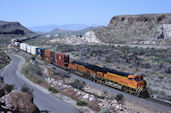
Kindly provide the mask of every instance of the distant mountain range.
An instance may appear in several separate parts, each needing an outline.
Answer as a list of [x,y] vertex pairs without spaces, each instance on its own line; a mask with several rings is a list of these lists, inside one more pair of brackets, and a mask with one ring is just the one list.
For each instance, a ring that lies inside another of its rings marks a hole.
[[75,31],[73,30],[69,30],[59,29],[57,28],[45,34],[51,35],[54,35],[64,37],[74,35],[78,35],[82,36],[87,32],[97,29],[101,29],[105,27],[103,26],[98,26],[96,27],[87,27],[87,28]]
[[68,24],[60,25],[56,25],[52,24],[54,25],[46,25],[36,26],[28,27],[29,29],[35,32],[41,32],[46,33],[44,32],[49,32],[57,28],[58,29],[60,29],[72,31],[77,31],[88,28],[89,27],[96,27],[99,25],[93,25],[79,24]]

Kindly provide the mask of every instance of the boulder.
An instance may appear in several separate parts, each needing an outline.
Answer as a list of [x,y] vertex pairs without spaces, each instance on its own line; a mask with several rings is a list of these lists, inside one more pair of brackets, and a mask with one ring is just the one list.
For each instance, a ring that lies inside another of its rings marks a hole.
[[9,111],[15,113],[40,113],[39,109],[37,107],[33,102],[33,97],[32,95],[25,92],[17,91],[12,91],[12,92],[0,98],[0,110],[3,111]]

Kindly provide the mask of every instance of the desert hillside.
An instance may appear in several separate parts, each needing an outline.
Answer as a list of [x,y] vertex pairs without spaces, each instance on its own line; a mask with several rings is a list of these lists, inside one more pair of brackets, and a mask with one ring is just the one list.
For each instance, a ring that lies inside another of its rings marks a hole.
[[37,34],[28,29],[22,25],[18,22],[14,22],[0,21],[0,46],[3,46],[10,43],[10,40],[14,38],[27,37],[32,37],[37,35]]
[[22,35],[28,33],[34,33],[23,26],[18,22],[12,22],[0,21],[0,34],[21,34]]
[[[108,25],[108,26],[103,29],[100,29],[94,30],[96,37],[103,42],[110,43],[127,43],[146,44],[153,44],[170,45],[171,43],[171,13],[167,14],[151,14],[133,15],[129,15],[115,16],[111,19],[109,24]],[[163,33],[163,37],[161,36]]]

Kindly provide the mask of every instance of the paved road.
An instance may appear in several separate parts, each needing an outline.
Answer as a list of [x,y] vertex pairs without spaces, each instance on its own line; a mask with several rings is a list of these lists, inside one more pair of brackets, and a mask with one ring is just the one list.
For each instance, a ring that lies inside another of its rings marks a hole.
[[27,85],[29,87],[33,89],[34,101],[34,102],[38,107],[41,111],[46,111],[46,113],[80,113],[70,105],[57,98],[50,94],[49,93],[46,89],[42,88],[37,85],[36,85],[28,80],[29,79],[24,78],[22,74],[20,73],[25,61],[23,57],[19,57],[14,55],[9,55],[12,60],[11,63],[7,66],[1,71],[0,72],[1,76],[5,77],[4,78],[4,82],[10,84],[15,84],[17,90],[20,90],[23,85]]

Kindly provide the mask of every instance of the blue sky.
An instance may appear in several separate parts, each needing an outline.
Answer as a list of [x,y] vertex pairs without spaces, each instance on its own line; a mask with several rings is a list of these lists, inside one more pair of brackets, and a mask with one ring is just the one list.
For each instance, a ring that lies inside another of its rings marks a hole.
[[140,14],[149,13],[171,13],[171,0],[0,0],[0,20],[11,21],[18,21],[24,25],[27,26],[46,25],[55,24],[60,25],[64,24],[79,23],[90,25],[92,24],[103,25],[107,25],[112,17],[116,15]]

